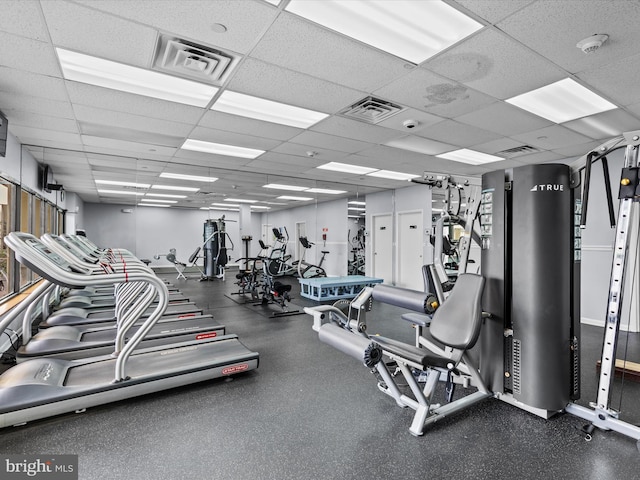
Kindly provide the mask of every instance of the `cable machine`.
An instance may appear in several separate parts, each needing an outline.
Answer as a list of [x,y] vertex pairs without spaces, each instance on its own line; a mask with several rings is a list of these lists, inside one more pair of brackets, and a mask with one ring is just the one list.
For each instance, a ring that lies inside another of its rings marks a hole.
[[218,219],[207,219],[204,224],[203,232],[204,270],[201,280],[206,281],[212,280],[216,278],[224,279],[225,267],[228,261],[227,244],[227,239],[230,244],[230,250],[233,250],[234,246],[230,237],[226,232],[225,216]]

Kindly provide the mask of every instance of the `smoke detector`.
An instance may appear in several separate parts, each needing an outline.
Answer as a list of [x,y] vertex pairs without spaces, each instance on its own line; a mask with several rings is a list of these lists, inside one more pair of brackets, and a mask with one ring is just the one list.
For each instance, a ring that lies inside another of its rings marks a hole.
[[577,43],[576,47],[579,48],[586,54],[592,53],[599,49],[607,40],[609,36],[605,34],[595,34],[589,37],[588,37]]

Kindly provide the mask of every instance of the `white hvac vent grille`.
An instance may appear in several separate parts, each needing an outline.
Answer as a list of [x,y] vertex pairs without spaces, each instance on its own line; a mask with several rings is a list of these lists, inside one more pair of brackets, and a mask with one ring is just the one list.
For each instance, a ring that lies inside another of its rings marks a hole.
[[528,154],[535,153],[541,151],[537,148],[529,145],[524,145],[512,148],[501,151],[494,154],[504,158],[511,158]]
[[404,110],[402,106],[384,100],[369,96],[361,100],[340,112],[340,115],[368,123],[376,124]]
[[515,339],[513,340],[512,361],[513,361],[512,368],[512,379],[513,383],[512,386],[514,394],[521,394],[521,341]]
[[218,86],[224,82],[240,59],[237,54],[219,50],[174,37],[162,35],[157,45],[153,69]]

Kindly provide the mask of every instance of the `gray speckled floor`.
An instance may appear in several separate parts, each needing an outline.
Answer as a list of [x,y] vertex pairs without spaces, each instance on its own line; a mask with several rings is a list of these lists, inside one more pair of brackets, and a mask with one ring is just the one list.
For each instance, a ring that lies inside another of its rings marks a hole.
[[[565,414],[546,421],[493,399],[431,426],[423,437],[417,438],[408,433],[413,411],[398,408],[392,400],[378,391],[373,376],[361,364],[318,341],[307,314],[272,319],[250,306],[241,306],[224,295],[236,289],[231,278],[224,282],[181,281],[176,283],[190,298],[214,316],[249,347],[261,353],[259,369],[228,380],[216,380],[91,409],[82,414],[70,414],[0,431],[0,454],[78,454],[80,479],[172,480],[177,479],[253,480],[346,479],[628,479],[640,477],[640,457],[634,441],[614,433],[596,432],[592,441],[586,443],[580,430],[585,421]],[[579,402],[586,405],[595,395],[597,377],[594,366],[600,348],[601,328],[583,327],[583,399]],[[368,317],[371,330],[411,342],[413,333],[404,322],[398,322],[395,308],[380,306]],[[624,419],[640,423],[640,383],[624,383]],[[630,336],[630,361],[640,357],[640,342],[637,335]],[[294,302],[303,306],[315,303],[297,297]],[[619,387],[613,395],[616,407]]]

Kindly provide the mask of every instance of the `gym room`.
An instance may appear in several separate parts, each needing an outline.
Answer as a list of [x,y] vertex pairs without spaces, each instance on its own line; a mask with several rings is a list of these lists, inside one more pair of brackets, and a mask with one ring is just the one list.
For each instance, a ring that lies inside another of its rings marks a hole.
[[0,478],[168,480],[525,479],[632,479],[640,472],[640,288],[639,276],[640,122],[640,1],[627,0],[0,0]]

